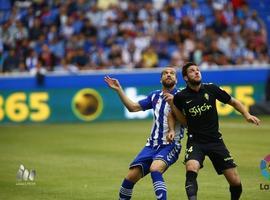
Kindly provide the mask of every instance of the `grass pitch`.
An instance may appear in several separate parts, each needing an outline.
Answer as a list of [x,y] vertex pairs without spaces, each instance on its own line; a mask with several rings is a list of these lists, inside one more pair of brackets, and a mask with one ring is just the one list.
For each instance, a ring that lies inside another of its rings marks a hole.
[[[65,124],[10,126],[0,126],[0,199],[7,200],[58,200],[105,200],[118,199],[118,191],[121,183],[127,172],[129,164],[144,145],[151,129],[151,121],[124,121],[120,122],[106,122],[83,124]],[[264,117],[260,127],[256,127],[243,121],[243,119],[221,119],[221,129],[225,142],[237,163],[244,190],[241,200],[270,200],[270,190],[261,190],[260,186],[270,185],[270,181],[263,178],[259,169],[260,162],[266,155],[270,154],[270,118]],[[198,199],[202,200],[229,199],[228,184],[223,176],[217,176],[208,158],[205,162],[205,166],[200,172],[198,180],[199,186]],[[185,177],[185,169],[182,163],[184,152],[184,147],[178,161],[166,172],[164,177],[168,188],[168,200],[186,199],[184,187]],[[150,176],[148,176],[138,182],[134,190],[133,200],[148,200],[155,199]],[[35,169],[37,174],[34,184],[27,184],[18,185],[16,174],[21,163],[28,169]],[[185,146],[185,138],[182,145]]]

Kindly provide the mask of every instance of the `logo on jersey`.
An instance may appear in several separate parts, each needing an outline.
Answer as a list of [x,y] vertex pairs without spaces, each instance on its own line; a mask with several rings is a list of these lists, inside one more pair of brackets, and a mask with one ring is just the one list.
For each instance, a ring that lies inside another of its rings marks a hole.
[[209,96],[206,92],[204,95],[204,96],[207,101],[209,101]]
[[193,107],[189,109],[189,113],[190,113],[192,117],[194,117],[198,115],[199,116],[201,116],[202,113],[211,109],[212,107],[211,105],[207,105],[205,102],[202,106],[198,105]]
[[264,178],[268,180],[270,180],[270,154],[268,155],[262,160],[261,161],[260,165],[261,173]]
[[185,102],[188,104],[192,102],[192,100],[191,100]]

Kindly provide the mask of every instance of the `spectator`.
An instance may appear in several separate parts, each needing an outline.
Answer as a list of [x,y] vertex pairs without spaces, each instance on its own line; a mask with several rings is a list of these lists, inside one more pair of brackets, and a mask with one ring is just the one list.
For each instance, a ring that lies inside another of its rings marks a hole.
[[38,40],[42,34],[42,31],[41,22],[39,18],[35,18],[33,21],[33,26],[30,26],[29,33],[29,38],[30,38],[35,41],[36,40]]
[[54,54],[52,53],[47,44],[43,44],[41,52],[39,56],[39,60],[41,61],[42,65],[42,67],[46,68],[46,71],[53,71],[54,67],[55,66],[57,62],[56,63],[56,58]]
[[74,23],[74,18],[72,16],[68,16],[67,19],[66,23],[62,24],[62,27],[61,25],[60,31],[63,37],[68,40],[75,32]]
[[4,58],[3,63],[2,71],[5,73],[6,72],[12,72],[19,71],[19,65],[20,61],[14,49],[10,49],[8,54],[6,58]]
[[75,56],[73,58],[73,63],[81,70],[85,70],[90,69],[89,60],[89,56],[85,53],[83,48],[79,48],[75,50]]
[[60,64],[56,66],[55,71],[58,72],[64,72],[73,73],[77,73],[79,70],[79,68],[75,65],[71,63],[68,62],[66,58],[63,58],[60,63]]
[[137,65],[141,59],[141,53],[139,49],[138,50],[132,41],[128,46],[129,47],[125,47],[122,51],[122,58],[125,65],[129,68],[133,68],[137,66]]
[[144,50],[142,54],[141,67],[146,68],[152,68],[157,67],[158,63],[158,56],[156,52],[154,51],[153,47],[150,46],[148,47]]
[[27,57],[26,58],[26,69],[27,71],[31,71],[36,66],[38,62],[38,56],[36,52],[32,49],[31,49]]
[[229,35],[228,31],[224,31],[224,33],[223,31],[219,37],[218,36],[217,45],[219,50],[221,50],[227,57],[230,53],[230,51],[231,37]]
[[187,59],[184,54],[184,48],[183,43],[179,42],[177,44],[177,48],[173,50],[172,54],[171,55],[171,59],[170,63],[174,66],[182,66],[185,61],[187,61]]
[[116,44],[113,44],[111,48],[111,50],[108,55],[108,59],[111,61],[110,66],[110,68],[121,68],[123,67],[122,52],[120,46]]

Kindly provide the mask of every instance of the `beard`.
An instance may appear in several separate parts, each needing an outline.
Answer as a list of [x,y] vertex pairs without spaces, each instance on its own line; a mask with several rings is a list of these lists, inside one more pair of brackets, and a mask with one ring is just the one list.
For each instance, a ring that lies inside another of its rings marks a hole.
[[188,83],[193,86],[197,86],[201,84],[201,80],[190,80],[189,78]]
[[173,80],[168,80],[170,81],[166,80],[162,80],[162,84],[165,88],[169,89],[175,86],[176,82]]

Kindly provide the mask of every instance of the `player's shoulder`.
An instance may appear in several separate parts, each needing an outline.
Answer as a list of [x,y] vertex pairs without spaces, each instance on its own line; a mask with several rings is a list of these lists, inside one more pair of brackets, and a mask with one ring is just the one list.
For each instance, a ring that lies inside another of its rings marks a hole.
[[182,95],[188,92],[188,91],[187,87],[183,88],[179,89],[181,88],[179,88],[176,94]]
[[188,92],[187,88],[182,88],[184,89],[178,89],[178,90],[175,94],[174,96],[177,98],[182,98],[188,94]]
[[203,87],[206,89],[211,90],[216,90],[214,89],[218,88],[220,87],[213,83],[203,83]]
[[155,90],[151,92],[150,91],[149,96],[157,95],[160,95],[162,91],[163,90]]
[[181,91],[181,89],[180,88],[176,88],[170,93],[174,95],[175,95]]
[[159,89],[157,90],[152,91],[153,94],[159,94],[163,91]]

